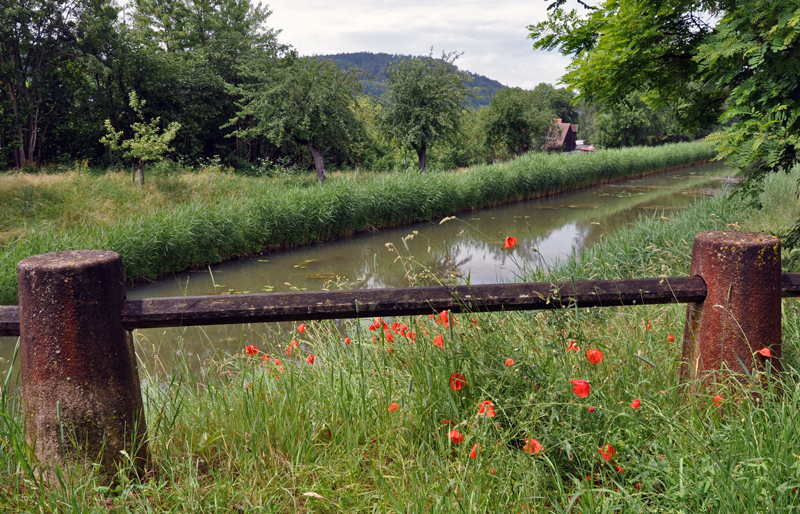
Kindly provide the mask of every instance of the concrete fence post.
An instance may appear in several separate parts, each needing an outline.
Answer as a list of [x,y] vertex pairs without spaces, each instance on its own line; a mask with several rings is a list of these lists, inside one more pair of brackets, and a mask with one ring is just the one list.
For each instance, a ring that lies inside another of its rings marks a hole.
[[[780,240],[768,234],[730,231],[715,231],[696,234],[694,242],[690,275],[703,277],[707,287],[707,296],[703,302],[688,304],[680,374],[682,380],[690,380],[725,367],[737,374],[762,366],[769,359],[773,367],[780,369],[781,341],[781,275]],[[756,352],[765,348],[770,350],[770,358]]]
[[20,315],[21,386],[26,438],[43,468],[44,477],[51,482],[54,478],[54,465],[77,464],[87,468],[100,465],[100,477],[108,483],[115,476],[117,464],[131,462],[141,471],[147,461],[146,429],[139,378],[131,336],[121,324],[121,307],[126,294],[121,257],[115,252],[91,250],[49,253],[23,259],[17,266]]

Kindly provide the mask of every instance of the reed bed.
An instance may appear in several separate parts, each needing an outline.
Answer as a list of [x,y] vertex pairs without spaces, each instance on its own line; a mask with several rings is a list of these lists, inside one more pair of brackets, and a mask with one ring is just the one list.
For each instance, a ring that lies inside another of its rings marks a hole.
[[[192,184],[172,187],[161,184],[165,193],[141,205],[126,198],[124,211],[114,210],[112,204],[122,200],[123,192],[104,192],[110,203],[91,213],[71,217],[69,223],[41,223],[3,246],[0,255],[0,304],[16,303],[16,263],[25,257],[47,252],[80,249],[106,249],[121,253],[128,280],[154,279],[164,274],[265,250],[294,246],[345,236],[368,229],[396,226],[440,217],[463,211],[542,196],[611,181],[644,175],[708,160],[715,154],[709,145],[701,142],[605,151],[582,154],[529,154],[507,163],[473,167],[462,173],[439,172],[421,175],[414,173],[334,177],[325,186],[303,181],[238,178],[213,179],[220,189],[216,194],[207,187],[193,189]],[[76,196],[90,196],[92,184],[87,182],[83,195],[77,193],[62,203],[79,202]],[[141,194],[131,187],[134,200]]]

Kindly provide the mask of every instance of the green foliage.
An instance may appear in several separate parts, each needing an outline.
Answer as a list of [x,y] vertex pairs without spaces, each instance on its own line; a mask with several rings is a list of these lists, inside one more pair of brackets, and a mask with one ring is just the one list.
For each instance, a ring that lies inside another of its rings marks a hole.
[[583,16],[564,9],[562,0],[550,4],[549,20],[528,27],[536,49],[557,49],[573,58],[564,82],[580,91],[580,97],[588,101],[616,105],[633,92],[643,92],[645,100],[655,108],[671,107],[676,123],[691,130],[708,127],[724,108],[721,120],[728,125],[723,133],[714,137],[721,156],[743,169],[749,168],[756,172],[790,168],[798,159],[797,149],[800,145],[799,55],[800,9],[794,0],[769,1],[765,0],[607,0]]
[[105,120],[105,127],[108,134],[99,140],[108,146],[112,152],[120,149],[125,150],[125,156],[130,157],[137,161],[140,167],[146,162],[162,160],[164,153],[174,151],[168,145],[174,138],[181,125],[177,122],[171,122],[165,130],[160,133],[160,117],[147,122],[144,116],[143,111],[146,102],[138,98],[136,92],[131,92],[129,96],[131,109],[135,112],[140,121],[131,125],[132,137],[128,139],[122,140],[123,132],[114,130],[110,120]]
[[737,2],[725,12],[714,33],[709,36],[699,48],[696,60],[700,63],[702,73],[720,87],[732,87],[728,101],[730,105],[721,120],[731,126],[713,139],[720,147],[720,156],[741,168],[753,167],[755,171],[781,169],[788,172],[800,159],[800,7],[795,0],[749,0]]
[[84,52],[90,52],[104,41],[119,11],[107,0],[3,0],[0,4],[0,107],[0,147],[3,151],[2,160],[8,159],[10,150],[15,168],[34,164],[41,161],[48,131],[62,113],[70,108],[71,101],[84,86],[84,68],[90,63]]
[[637,94],[632,94],[622,103],[612,106],[595,115],[594,126],[596,137],[591,141],[605,148],[616,148],[630,146],[644,145],[649,142],[649,138],[655,118],[650,107]]
[[534,149],[538,149],[551,125],[550,121],[554,116],[554,112],[544,106],[540,100],[540,95],[531,91],[526,91],[519,88],[508,88],[498,92],[492,99],[486,111],[485,118],[486,144],[491,147],[497,144],[503,145],[513,154],[520,155]]
[[357,96],[361,91],[358,72],[341,70],[331,61],[309,58],[297,59],[290,55],[275,67],[264,67],[260,61],[249,62],[241,71],[247,82],[234,90],[241,96],[237,117],[228,122],[231,126],[243,118],[252,117],[254,121],[250,126],[234,131],[233,135],[252,139],[262,135],[276,145],[291,143],[307,147],[312,154],[320,181],[324,182],[326,178],[323,159],[325,151],[347,151],[360,132],[361,127],[354,113]]
[[430,56],[403,60],[396,64],[392,64],[387,71],[387,92],[382,101],[384,108],[382,122],[386,130],[403,147],[411,147],[417,152],[419,159],[419,170],[424,171],[427,165],[427,148],[437,142],[450,138],[458,132],[460,115],[468,99],[475,97],[475,90],[467,86],[469,76],[452,65],[459,56],[455,53],[443,53],[441,59],[434,59],[431,51]]

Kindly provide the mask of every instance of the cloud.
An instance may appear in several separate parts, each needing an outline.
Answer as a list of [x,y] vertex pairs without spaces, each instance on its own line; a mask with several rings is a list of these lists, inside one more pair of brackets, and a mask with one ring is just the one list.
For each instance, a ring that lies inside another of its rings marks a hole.
[[408,1],[388,0],[381,2],[362,0],[348,0],[337,2],[314,0],[274,0],[268,4],[273,13],[267,24],[282,31],[280,40],[293,46],[303,55],[340,53],[364,51],[419,55],[428,54],[432,46],[436,55],[444,51],[464,52],[457,63],[460,68],[484,75],[507,85],[530,88],[541,82],[556,83],[565,71],[570,59],[553,52],[533,52],[526,26],[546,19],[546,2],[503,0],[490,2],[475,0],[412,0]]

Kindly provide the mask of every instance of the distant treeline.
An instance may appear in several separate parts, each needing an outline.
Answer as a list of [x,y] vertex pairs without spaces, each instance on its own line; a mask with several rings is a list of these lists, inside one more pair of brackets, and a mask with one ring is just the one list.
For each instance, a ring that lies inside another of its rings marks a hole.
[[[404,59],[409,59],[415,57],[410,55],[364,52],[357,52],[353,53],[344,53],[321,55],[316,57],[333,60],[340,67],[346,70],[352,68],[357,68],[370,75],[362,78],[362,84],[366,94],[377,97],[382,96],[386,91],[387,70],[390,64],[396,63]],[[505,87],[502,83],[482,75],[464,70],[471,78],[469,85],[480,89],[475,97],[469,104],[474,108],[479,108],[488,105],[491,99],[497,92]]]

